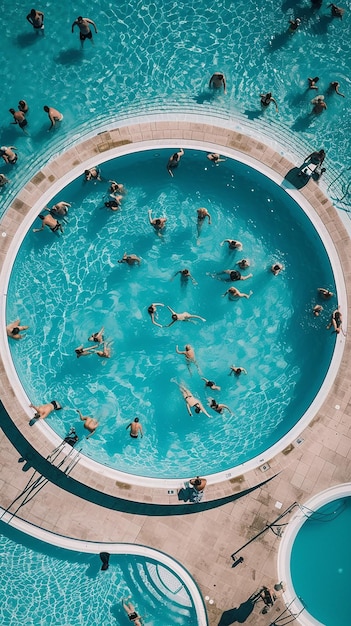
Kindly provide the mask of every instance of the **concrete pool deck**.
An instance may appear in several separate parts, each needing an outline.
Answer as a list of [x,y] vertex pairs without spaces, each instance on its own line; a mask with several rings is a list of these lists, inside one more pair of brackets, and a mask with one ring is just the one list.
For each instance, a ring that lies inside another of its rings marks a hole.
[[[351,464],[351,422],[349,418],[351,391],[350,368],[351,362],[350,341],[346,338],[341,364],[332,389],[310,423],[295,440],[261,467],[207,487],[204,502],[238,495],[272,479],[246,495],[222,506],[183,516],[162,514],[150,516],[143,513],[143,505],[178,504],[176,493],[168,495],[168,488],[151,488],[115,481],[111,477],[91,472],[79,463],[72,470],[72,478],[112,497],[140,503],[139,514],[115,510],[88,501],[61,489],[51,482],[19,511],[19,516],[45,529],[64,535],[94,541],[117,541],[143,544],[162,550],[180,561],[195,578],[203,594],[214,602],[207,603],[210,625],[217,626],[223,612],[239,607],[263,584],[272,585],[277,582],[277,554],[280,539],[270,530],[238,554],[244,556],[244,562],[233,569],[231,555],[294,502],[302,503],[321,490],[349,480]],[[5,267],[7,253],[19,227],[35,204],[54,185],[74,170],[91,158],[91,165],[104,159],[108,152],[124,145],[168,140],[179,148],[186,141],[202,142],[214,150],[232,148],[261,162],[284,178],[295,166],[287,159],[259,141],[223,128],[187,122],[152,122],[118,128],[100,134],[72,148],[44,167],[22,190],[6,212],[0,229],[7,237],[0,237],[0,264]],[[311,180],[300,191],[320,217],[334,243],[342,267],[349,298],[351,246],[350,238],[336,211],[316,183]],[[28,418],[7,376],[2,359],[0,365],[0,397],[14,424],[29,443],[45,459],[53,449],[52,443],[41,430],[28,427]],[[23,472],[18,460],[19,453],[2,431],[0,435],[1,462],[1,505],[5,510],[25,487],[31,472]],[[245,624],[268,624],[285,609],[280,599],[266,616],[261,614],[262,604],[258,602]],[[245,607],[240,612],[228,614],[223,625],[242,620]],[[281,522],[288,521],[289,515]]]

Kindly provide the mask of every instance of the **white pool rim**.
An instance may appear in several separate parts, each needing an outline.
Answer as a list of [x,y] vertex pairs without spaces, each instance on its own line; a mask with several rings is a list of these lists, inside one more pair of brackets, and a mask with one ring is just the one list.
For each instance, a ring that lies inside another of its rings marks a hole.
[[283,598],[285,604],[294,615],[298,615],[297,621],[303,626],[324,626],[324,624],[308,613],[300,599],[296,596],[291,576],[290,562],[292,548],[296,537],[303,524],[306,522],[306,510],[303,512],[303,507],[312,511],[316,511],[325,505],[336,500],[351,496],[351,482],[337,485],[319,493],[314,496],[302,505],[302,508],[297,511],[289,522],[285,530],[279,547],[278,556],[278,580],[282,582],[284,587]]
[[138,544],[122,543],[108,543],[87,541],[70,538],[50,532],[14,516],[10,513],[6,512],[0,506],[0,520],[10,525],[16,529],[36,539],[57,547],[73,551],[92,554],[96,554],[98,559],[99,553],[108,551],[110,554],[138,556],[154,560],[163,565],[176,574],[183,584],[192,600],[196,614],[197,622],[197,626],[208,626],[207,614],[201,593],[195,581],[188,571],[177,561],[165,553],[149,547]]
[[[81,176],[84,170],[96,165],[100,165],[112,159],[133,153],[168,148],[173,151],[178,144],[177,140],[165,139],[164,140],[142,141],[120,146],[91,157],[70,170],[67,174],[54,182],[33,205],[21,222],[7,253],[0,276],[0,343],[3,347],[2,356],[8,378],[11,382],[15,394],[30,420],[33,415],[29,408],[30,400],[26,395],[13,364],[6,334],[6,300],[8,285],[13,264],[24,237],[31,226],[35,218],[54,196],[75,179]],[[303,210],[318,233],[328,255],[333,270],[339,304],[343,314],[343,326],[347,328],[347,301],[346,288],[341,263],[331,236],[317,212],[303,195],[295,188],[290,188],[282,176],[261,162],[246,154],[235,149],[195,140],[182,140],[182,147],[207,152],[216,151],[224,156],[249,166],[267,177],[281,187]],[[331,390],[340,365],[345,344],[345,336],[341,332],[337,337],[335,347],[329,368],[319,391],[305,413],[293,427],[279,441],[259,455],[232,468],[206,476],[209,485],[237,477],[266,463],[293,442],[310,423],[326,399]],[[172,489],[179,488],[180,479],[147,477],[126,473],[95,461],[81,454],[80,465],[116,481],[153,488]],[[63,440],[42,420],[36,425],[55,447]],[[185,480],[192,477],[184,477]]]

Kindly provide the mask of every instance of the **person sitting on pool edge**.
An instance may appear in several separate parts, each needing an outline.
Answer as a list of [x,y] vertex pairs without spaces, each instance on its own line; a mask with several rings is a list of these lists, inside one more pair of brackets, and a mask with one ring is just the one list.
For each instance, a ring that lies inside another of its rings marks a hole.
[[127,614],[129,620],[134,623],[135,626],[142,626],[141,617],[137,612],[134,605],[130,600],[130,595],[127,599],[122,599],[122,605]]
[[139,417],[135,417],[133,422],[129,423],[127,427],[126,426],[126,430],[130,429],[130,437],[137,439],[140,432],[140,437],[143,438],[143,433],[142,426],[139,421]]
[[198,476],[195,478],[190,480],[189,483],[193,492],[190,497],[190,501],[195,503],[201,501],[203,496],[205,487],[206,487],[207,481],[205,478],[201,478]]
[[39,419],[45,419],[51,412],[55,410],[55,411],[62,410],[63,407],[55,399],[49,403],[43,405],[35,406],[32,402],[29,406],[35,410],[35,416],[30,420],[29,425],[31,426]]

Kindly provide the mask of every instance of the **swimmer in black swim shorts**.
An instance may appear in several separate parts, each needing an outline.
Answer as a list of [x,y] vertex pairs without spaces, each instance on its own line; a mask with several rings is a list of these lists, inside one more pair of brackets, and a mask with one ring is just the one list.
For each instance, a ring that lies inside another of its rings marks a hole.
[[72,34],[74,31],[74,27],[77,25],[80,31],[80,35],[81,47],[86,39],[90,39],[93,44],[93,39],[91,30],[89,24],[93,25],[96,34],[98,32],[96,26],[95,22],[88,18],[84,18],[80,16],[72,23]]
[[143,437],[143,430],[138,417],[135,417],[134,421],[129,424],[126,428],[126,430],[130,428],[130,436],[133,438],[138,438],[139,432],[142,439]]

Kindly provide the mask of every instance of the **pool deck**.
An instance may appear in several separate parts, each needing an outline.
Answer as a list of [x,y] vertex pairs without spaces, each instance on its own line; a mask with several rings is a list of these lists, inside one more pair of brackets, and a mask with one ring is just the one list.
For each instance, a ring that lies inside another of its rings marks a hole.
[[[226,504],[183,515],[168,515],[163,505],[180,506],[176,494],[168,494],[168,489],[131,485],[91,471],[79,463],[75,466],[70,475],[74,480],[116,500],[119,510],[95,504],[49,482],[34,498],[19,511],[20,517],[47,530],[71,537],[94,541],[139,543],[163,551],[180,561],[194,577],[204,597],[208,596],[211,601],[206,601],[210,626],[218,626],[223,612],[232,610],[231,614],[224,615],[221,626],[243,621],[247,624],[268,625],[286,608],[280,597],[267,615],[261,613],[264,603],[258,602],[244,621],[245,606],[235,612],[263,583],[271,587],[277,582],[277,554],[280,538],[269,530],[237,554],[245,559],[233,569],[231,555],[295,502],[304,503],[313,495],[327,488],[351,480],[351,354],[348,329],[344,328],[345,336],[336,339],[345,342],[342,360],[331,391],[309,425],[294,442],[261,467],[222,482],[207,485],[204,504],[223,498],[229,498]],[[100,134],[70,149],[48,164],[28,183],[13,202],[2,220],[0,231],[6,233],[6,237],[0,237],[0,267],[4,266],[7,252],[19,226],[34,205],[53,185],[78,168],[89,159],[97,161],[107,158],[108,152],[126,145],[169,140],[177,147],[187,141],[204,142],[207,149],[233,148],[263,163],[283,177],[296,166],[284,157],[259,141],[239,133],[198,123],[178,122],[153,122],[123,127]],[[350,238],[335,209],[312,179],[299,191],[310,203],[322,220],[332,239],[342,267],[349,301],[351,245]],[[0,358],[0,397],[15,426],[35,450],[45,459],[53,449],[52,443],[39,428],[28,426],[28,416],[19,402]],[[1,506],[6,509],[21,492],[29,480],[32,470],[24,472],[19,452],[0,430]],[[129,512],[128,506],[120,507],[117,500],[140,503],[139,513]],[[159,515],[146,515],[142,509],[147,505],[159,505]],[[251,489],[248,494],[235,499],[239,494]],[[289,521],[288,514],[281,523]],[[269,482],[252,489],[271,478]]]

